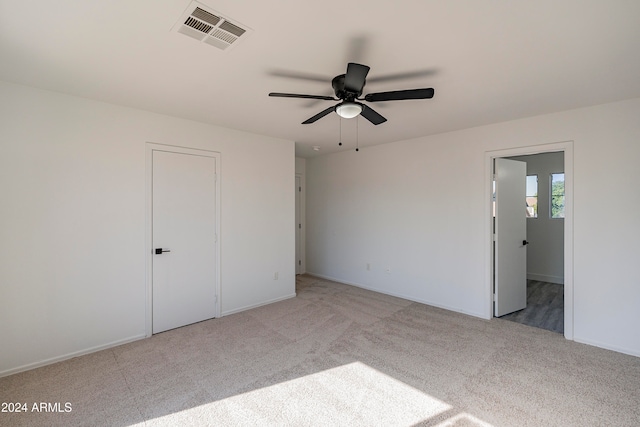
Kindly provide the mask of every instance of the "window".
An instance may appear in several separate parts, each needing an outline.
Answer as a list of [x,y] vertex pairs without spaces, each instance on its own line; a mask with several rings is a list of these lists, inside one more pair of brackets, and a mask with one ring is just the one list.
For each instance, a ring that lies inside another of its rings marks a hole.
[[538,214],[538,175],[528,175],[526,178],[526,218],[537,218]]
[[551,218],[565,218],[565,198],[564,173],[555,173],[551,175],[551,204],[550,202],[551,210]]

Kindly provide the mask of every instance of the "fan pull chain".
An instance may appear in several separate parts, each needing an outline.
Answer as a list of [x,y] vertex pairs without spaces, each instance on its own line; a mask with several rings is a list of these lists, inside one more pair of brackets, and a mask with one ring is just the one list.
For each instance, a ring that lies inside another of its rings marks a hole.
[[354,151],[358,152],[359,150],[359,117],[356,117],[356,150]]
[[342,146],[342,117],[339,117],[339,146]]

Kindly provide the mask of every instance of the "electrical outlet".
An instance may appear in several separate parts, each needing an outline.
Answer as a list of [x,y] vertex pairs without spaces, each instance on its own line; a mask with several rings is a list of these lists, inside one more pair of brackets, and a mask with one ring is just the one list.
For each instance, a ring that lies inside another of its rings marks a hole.
[[273,280],[278,280],[279,278],[279,272],[275,272],[273,276]]

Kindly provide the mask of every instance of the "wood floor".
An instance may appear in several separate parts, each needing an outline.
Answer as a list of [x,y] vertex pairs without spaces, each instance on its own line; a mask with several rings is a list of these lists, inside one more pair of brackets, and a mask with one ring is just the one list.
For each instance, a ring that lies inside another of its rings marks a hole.
[[527,308],[501,317],[499,318],[512,321],[519,323],[544,329],[560,333],[564,333],[564,285],[532,280],[527,280]]

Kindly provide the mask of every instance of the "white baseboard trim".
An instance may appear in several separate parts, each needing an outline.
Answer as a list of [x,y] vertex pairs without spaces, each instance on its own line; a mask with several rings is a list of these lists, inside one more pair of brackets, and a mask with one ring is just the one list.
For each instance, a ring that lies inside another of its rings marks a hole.
[[[484,315],[466,311],[440,304],[438,304],[422,299],[396,293],[384,291],[368,286],[321,274],[309,272],[308,275],[314,276],[322,279],[334,281],[384,294],[397,297],[431,306],[440,308],[459,313],[485,319]],[[593,340],[580,338],[574,335],[573,341],[588,345],[589,345],[616,352],[633,356],[640,357],[640,351],[611,345]],[[546,279],[534,279],[553,283]]]
[[574,335],[574,341],[580,343],[597,347],[607,350],[615,351],[616,352],[633,356],[640,357],[640,351],[636,350],[632,350],[627,348],[622,347],[614,346],[608,344],[593,340],[585,339],[578,337]]
[[70,359],[92,353],[126,344],[135,341],[146,338],[145,334],[135,336],[105,344],[85,349],[59,356],[28,364],[6,370],[0,372],[0,378],[22,372],[48,365]]
[[451,311],[484,319],[486,319],[485,315],[481,313],[472,312],[457,308],[437,303],[412,296],[399,293],[391,292],[358,283],[352,282],[337,278],[316,273],[309,272],[308,275],[349,285],[379,293],[400,298],[419,303]]
[[530,280],[542,281],[545,282],[559,284],[564,284],[564,277],[547,275],[532,273],[527,273],[527,279]]
[[238,308],[222,312],[221,317],[229,315],[259,307],[270,304],[282,301],[296,297],[298,295],[295,293],[259,303]]

